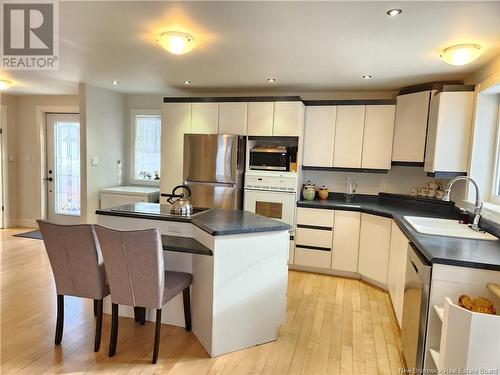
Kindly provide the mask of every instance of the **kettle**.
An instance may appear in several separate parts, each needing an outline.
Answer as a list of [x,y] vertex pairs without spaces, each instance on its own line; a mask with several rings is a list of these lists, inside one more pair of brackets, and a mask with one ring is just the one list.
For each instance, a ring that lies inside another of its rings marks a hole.
[[[171,204],[170,213],[173,214],[186,216],[191,215],[193,211],[193,207],[191,203],[189,198],[191,197],[191,191],[188,186],[184,185],[177,185],[172,191],[172,193],[167,200]],[[179,195],[178,191],[182,191]],[[187,196],[185,195],[187,191]]]

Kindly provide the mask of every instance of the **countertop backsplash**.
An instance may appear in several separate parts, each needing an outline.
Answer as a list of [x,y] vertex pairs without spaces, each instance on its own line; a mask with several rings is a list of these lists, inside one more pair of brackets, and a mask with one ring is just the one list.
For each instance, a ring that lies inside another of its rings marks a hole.
[[[423,187],[435,178],[428,177],[423,168],[411,167],[399,167],[393,166],[391,170],[386,174],[380,174],[360,172],[345,172],[313,171],[307,170],[303,172],[303,182],[310,180],[317,186],[325,185],[331,192],[344,192],[346,187],[345,177],[350,177],[356,181],[357,185],[356,194],[377,194],[381,192],[400,194],[409,194],[412,188]],[[452,200],[459,202],[465,197],[465,184],[459,182],[453,187],[452,196]],[[448,180],[438,180],[445,186]]]

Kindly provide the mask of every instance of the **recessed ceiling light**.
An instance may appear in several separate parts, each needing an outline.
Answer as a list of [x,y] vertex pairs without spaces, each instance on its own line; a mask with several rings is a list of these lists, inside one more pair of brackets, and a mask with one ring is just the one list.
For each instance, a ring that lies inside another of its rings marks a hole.
[[371,75],[365,74],[367,75],[363,75],[362,78],[365,79],[371,79],[372,77],[372,75]]
[[478,58],[482,53],[480,45],[474,44],[460,44],[458,45],[451,46],[445,49],[440,56],[442,60],[449,64],[458,66],[467,64],[472,62]]
[[191,83],[192,82],[188,80],[184,80],[183,83],[186,85],[190,85]]
[[395,17],[401,14],[403,10],[399,9],[393,8],[395,9],[391,9],[386,12],[387,15],[391,17]]
[[184,54],[190,51],[196,47],[195,39],[193,36],[186,33],[173,31],[169,31],[161,34],[157,41],[164,49],[171,53],[176,54]]
[[275,78],[269,78],[266,80],[270,83],[274,83],[278,80]]
[[14,85],[15,84],[11,81],[7,80],[0,80],[0,90],[4,90],[8,89]]
[[115,80],[113,80],[112,83],[114,86],[118,86],[119,85],[119,81]]

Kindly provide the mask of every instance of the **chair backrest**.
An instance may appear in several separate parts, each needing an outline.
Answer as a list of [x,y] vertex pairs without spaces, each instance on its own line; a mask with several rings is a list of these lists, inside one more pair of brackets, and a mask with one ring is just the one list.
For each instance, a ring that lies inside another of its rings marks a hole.
[[107,295],[109,290],[107,286],[105,269],[102,254],[92,225],[85,224],[77,225],[62,225],[50,223],[42,220],[37,220],[55,279],[57,294],[68,295],[97,299],[102,299]]
[[165,276],[163,254],[160,235],[157,229],[126,231],[115,230],[96,225],[95,229],[103,253],[111,294],[112,303],[156,309],[161,308],[165,282]]

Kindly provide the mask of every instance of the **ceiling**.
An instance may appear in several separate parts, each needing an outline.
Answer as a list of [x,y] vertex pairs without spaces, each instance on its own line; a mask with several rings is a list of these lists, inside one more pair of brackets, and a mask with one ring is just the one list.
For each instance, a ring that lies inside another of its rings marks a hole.
[[[16,86],[8,91],[14,93],[53,94],[77,93],[77,82],[83,82],[127,93],[157,93],[172,95],[199,93],[393,90],[408,85],[441,79],[462,79],[488,62],[500,52],[500,2],[376,2],[181,2],[110,1],[106,2],[68,1],[60,3],[60,51],[59,70],[50,72],[2,71],[0,77],[15,80]],[[450,45],[465,42],[480,43],[486,52],[475,62],[462,68],[448,65],[439,59],[440,50]],[[189,32],[197,39],[198,47],[186,55],[172,55],[161,49],[155,39],[162,31],[177,30]],[[394,19],[384,13],[393,7],[403,8],[403,13]],[[273,85],[267,82],[268,77],[278,78]],[[373,75],[371,80],[362,80],[364,74]],[[118,87],[111,86],[114,79],[121,83]],[[184,85],[183,80],[191,80],[191,86]]]

